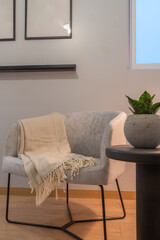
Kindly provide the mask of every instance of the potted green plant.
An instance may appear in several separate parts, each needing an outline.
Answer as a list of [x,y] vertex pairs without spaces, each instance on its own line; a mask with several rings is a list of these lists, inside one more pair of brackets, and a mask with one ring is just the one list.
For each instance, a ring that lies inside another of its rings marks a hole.
[[132,108],[128,108],[132,111],[133,115],[129,115],[126,120],[124,127],[124,131],[126,138],[130,144],[137,148],[156,148],[160,143],[160,116],[156,114],[160,107],[160,102],[153,104],[153,99],[155,95],[151,96],[146,90],[140,97],[139,100],[135,100],[126,95],[128,101]]

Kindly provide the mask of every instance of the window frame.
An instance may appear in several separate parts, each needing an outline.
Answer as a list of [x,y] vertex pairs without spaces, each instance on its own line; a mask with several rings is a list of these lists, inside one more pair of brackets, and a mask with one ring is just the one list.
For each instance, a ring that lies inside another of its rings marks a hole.
[[151,64],[136,64],[136,0],[130,0],[130,63],[131,69],[160,69],[160,63],[156,64],[155,63]]

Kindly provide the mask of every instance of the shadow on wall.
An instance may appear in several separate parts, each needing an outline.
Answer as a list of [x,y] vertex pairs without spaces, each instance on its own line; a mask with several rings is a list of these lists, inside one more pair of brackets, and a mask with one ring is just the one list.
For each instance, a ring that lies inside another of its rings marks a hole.
[[66,71],[62,72],[20,72],[4,73],[0,73],[0,80],[33,80],[55,80],[60,79],[58,80],[71,79],[78,79],[78,76],[76,72],[73,72]]

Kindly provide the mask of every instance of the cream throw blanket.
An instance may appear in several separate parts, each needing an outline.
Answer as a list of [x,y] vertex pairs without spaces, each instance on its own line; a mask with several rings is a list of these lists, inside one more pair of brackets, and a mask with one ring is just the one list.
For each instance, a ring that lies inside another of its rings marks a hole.
[[90,157],[85,156],[72,153],[68,142],[66,133],[65,128],[63,116],[57,113],[44,116],[30,119],[20,120],[18,123],[19,134],[18,139],[18,155],[23,161],[25,170],[30,180],[30,184],[31,188],[36,190],[36,205],[39,206],[46,198],[50,194],[53,189],[57,188],[57,186],[67,178],[66,173],[67,170],[71,170],[71,176],[73,177],[77,172],[77,175],[82,167],[86,167],[94,165],[94,159]]

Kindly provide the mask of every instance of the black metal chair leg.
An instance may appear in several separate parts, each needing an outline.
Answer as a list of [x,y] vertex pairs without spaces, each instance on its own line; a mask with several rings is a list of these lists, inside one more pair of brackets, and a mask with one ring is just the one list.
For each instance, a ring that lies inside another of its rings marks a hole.
[[6,221],[9,222],[10,222],[8,218],[9,205],[9,201],[10,189],[10,172],[8,175],[8,179],[7,192],[7,198],[6,211]]
[[[124,219],[126,217],[126,213],[122,197],[118,181],[116,178],[116,184],[118,192],[119,198],[120,198],[121,206],[123,211],[123,215],[119,217],[114,217],[106,218],[106,221],[117,220]],[[103,221],[103,218],[99,219],[92,219],[78,220],[73,221],[76,223],[90,222]],[[67,196],[67,201],[69,205],[69,193]],[[67,186],[67,192],[69,188]],[[71,214],[71,212],[68,213]]]
[[67,182],[66,187],[66,203],[68,206],[69,200],[69,184]]
[[116,220],[124,219],[126,217],[126,213],[123,201],[120,189],[118,179],[116,179],[116,184],[118,192],[119,198],[120,200],[123,213],[123,215],[119,217],[114,217],[106,218],[107,221]]
[[73,221],[66,224],[66,226],[60,226],[62,227],[56,226],[47,225],[31,223],[17,221],[9,220],[9,216],[8,218],[9,212],[9,205],[10,189],[10,185],[11,175],[9,172],[8,177],[7,195],[6,210],[6,218],[7,222],[15,224],[31,226],[37,227],[41,227],[45,228],[61,230],[62,231],[74,238],[78,240],[83,240],[83,239],[71,232],[66,229],[66,228],[70,226],[74,223]]
[[31,226],[48,228],[53,229],[61,230],[74,238],[80,240],[84,240],[66,229],[67,228],[72,225],[76,223],[91,222],[99,221],[103,221],[104,236],[104,240],[107,240],[106,221],[107,220],[114,220],[121,219],[125,218],[126,214],[126,213],[123,201],[120,190],[118,181],[116,178],[116,183],[122,208],[123,210],[123,215],[122,217],[106,218],[105,215],[105,202],[104,193],[104,189],[102,185],[99,185],[101,189],[102,205],[103,218],[101,219],[94,219],[78,220],[73,221],[71,213],[69,206],[69,184],[67,183],[66,202],[69,215],[70,219],[70,221],[64,225],[60,227],[58,226],[54,226],[46,225],[31,223],[21,222],[17,221],[9,220],[9,205],[10,189],[10,185],[11,175],[9,172],[8,177],[7,198],[6,209],[6,218],[7,222],[17,224],[26,225]]
[[102,208],[103,218],[103,222],[104,236],[104,240],[107,240],[107,237],[106,224],[105,209],[105,203],[104,194],[104,190],[102,185],[99,185],[101,189],[101,193],[102,203]]
[[[107,236],[106,225],[105,208],[105,202],[104,193],[104,189],[102,185],[99,185],[101,189],[101,196],[102,202],[102,206],[103,220],[102,218],[103,222],[104,236],[104,240],[107,240]],[[69,212],[70,216],[71,214],[69,207],[69,191],[68,193],[69,189],[69,185],[67,182],[67,186],[66,201],[68,206]],[[71,220],[75,223],[79,223],[83,221],[84,222],[92,222],[92,220],[83,220],[85,221],[81,220],[77,220],[75,221]],[[97,219],[93,219],[93,221],[97,221]],[[72,216],[71,217],[72,219]]]
[[71,213],[69,206],[69,185],[67,182],[67,186],[66,197],[66,202],[69,215],[71,223],[72,222],[73,222],[72,216]]
[[124,219],[126,217],[126,213],[123,201],[120,189],[118,181],[118,179],[116,179],[116,183],[119,195],[119,197],[120,199],[123,212],[123,216],[119,219]]

